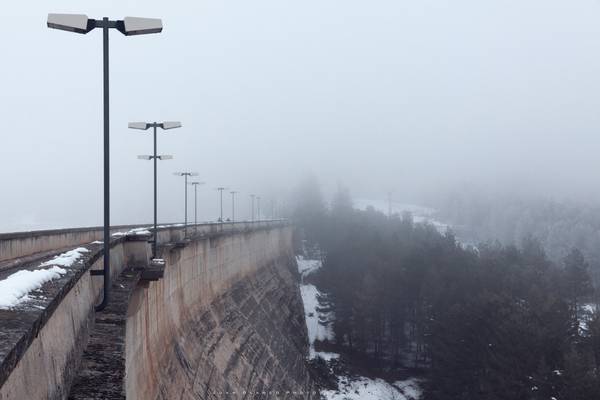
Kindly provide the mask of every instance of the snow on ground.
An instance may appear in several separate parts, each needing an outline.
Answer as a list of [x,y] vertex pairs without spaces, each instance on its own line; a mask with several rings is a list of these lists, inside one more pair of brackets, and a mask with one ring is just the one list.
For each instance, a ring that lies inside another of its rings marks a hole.
[[[338,390],[325,390],[320,393],[328,400],[418,400],[421,395],[421,391],[418,380],[413,378],[391,384],[381,379],[372,379],[364,377],[357,377],[337,376],[338,382]],[[334,334],[331,326],[331,322],[335,316],[333,312],[318,310],[320,304],[319,299],[322,295],[314,285],[304,283],[304,278],[319,269],[322,265],[320,260],[306,259],[302,256],[297,256],[298,269],[302,279],[300,289],[303,302],[308,333],[309,345],[309,359],[322,358],[326,361],[339,358],[339,354],[326,352],[317,352],[314,348],[314,340],[334,340]]]
[[332,312],[327,312],[316,310],[319,306],[319,298],[321,294],[315,286],[311,284],[304,284],[304,278],[321,267],[321,261],[304,259],[302,256],[297,256],[298,269],[302,278],[302,282],[300,289],[303,302],[310,346],[309,359],[313,359],[318,356],[326,360],[340,357],[337,353],[315,352],[314,345],[315,340],[333,340],[334,337],[330,322],[333,317]]
[[338,377],[338,390],[325,390],[320,393],[328,400],[418,400],[421,395],[421,391],[417,379],[411,379],[404,381],[399,381],[391,384],[381,379],[372,379],[364,377],[353,379],[346,377]]
[[330,322],[329,322],[332,317],[331,312],[326,312],[318,311],[320,293],[314,285],[310,284],[305,284],[300,287],[303,301],[309,340],[310,348],[309,359],[313,359],[318,356],[326,360],[340,357],[334,353],[319,352],[315,351],[314,346],[315,340],[333,340],[334,337]]
[[12,308],[20,303],[29,299],[29,293],[34,290],[39,289],[45,283],[58,278],[67,273],[66,270],[57,266],[50,267],[52,268],[31,271],[29,270],[22,270],[10,275],[5,279],[0,281],[0,309],[8,309]]
[[402,381],[397,381],[392,385],[399,389],[405,397],[408,400],[412,399],[417,400],[421,397],[422,393],[419,380],[414,378],[413,378]]
[[51,266],[55,266],[70,267],[82,257],[84,253],[91,251],[86,248],[80,247],[75,249],[74,249],[61,254],[50,260],[41,264],[40,263],[40,267]]
[[306,259],[302,256],[298,256],[297,259],[298,269],[303,281],[304,278],[321,267],[321,260],[316,260]]
[[588,326],[595,313],[597,308],[596,304],[591,303],[587,303],[580,306],[578,314],[579,332],[582,336],[587,336],[589,328]]

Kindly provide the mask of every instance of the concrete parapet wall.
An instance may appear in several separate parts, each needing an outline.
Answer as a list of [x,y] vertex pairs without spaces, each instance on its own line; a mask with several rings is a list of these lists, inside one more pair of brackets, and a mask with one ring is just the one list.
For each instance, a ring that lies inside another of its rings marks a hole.
[[[81,228],[67,229],[49,230],[0,234],[0,262],[11,260],[34,254],[86,244],[102,239],[103,233],[102,227],[93,227],[89,228]],[[133,228],[139,226],[116,226],[111,229],[112,233]]]
[[[9,333],[6,324],[11,324],[10,337],[13,345],[8,354],[2,361],[0,388],[0,400],[25,399],[65,399],[68,395],[71,382],[74,377],[81,353],[85,347],[94,316],[94,306],[99,300],[102,287],[102,280],[87,273],[88,269],[102,269],[103,263],[98,251],[91,255],[86,264],[57,281],[54,285],[60,285],[44,310],[21,308],[13,310],[0,310],[0,328]],[[112,276],[118,275],[125,262],[124,240],[113,244],[111,252]]]
[[[2,268],[2,263],[30,255],[85,244],[102,239],[103,231],[102,227],[91,227],[87,228],[62,229],[9,233],[0,233],[0,271]],[[269,221],[260,222],[208,223],[187,226],[188,234],[209,234],[224,231],[246,229],[252,229],[268,225]],[[174,242],[183,240],[184,236],[183,224],[173,224],[159,228],[159,242]],[[151,225],[123,225],[111,227],[111,233],[122,232],[130,229],[142,227],[150,229]]]

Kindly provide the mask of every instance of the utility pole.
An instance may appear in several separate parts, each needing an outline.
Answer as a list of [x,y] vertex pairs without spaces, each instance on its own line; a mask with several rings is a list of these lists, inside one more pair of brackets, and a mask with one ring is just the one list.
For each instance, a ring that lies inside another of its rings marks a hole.
[[255,197],[257,197],[253,194],[250,194],[251,200],[251,222],[254,222],[254,205]]

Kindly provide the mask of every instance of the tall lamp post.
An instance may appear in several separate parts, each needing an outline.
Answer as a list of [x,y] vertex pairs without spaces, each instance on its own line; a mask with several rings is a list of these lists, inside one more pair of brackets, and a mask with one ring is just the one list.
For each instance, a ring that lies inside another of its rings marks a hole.
[[187,204],[188,194],[187,196],[188,181],[188,177],[196,176],[199,174],[195,172],[175,172],[174,175],[179,176],[184,176],[185,196],[184,205],[185,209],[184,216],[184,237],[188,238],[187,237],[187,212],[188,208]]
[[197,190],[199,185],[202,185],[206,183],[204,182],[200,182],[196,181],[190,183],[194,188],[194,204],[195,202],[194,209],[194,231],[197,232]]
[[147,130],[152,127],[153,129],[153,155],[142,155],[137,157],[140,159],[149,160],[153,160],[154,168],[154,220],[153,243],[152,249],[153,259],[157,256],[158,231],[157,226],[157,160],[165,160],[172,159],[172,156],[168,155],[157,155],[157,128],[160,128],[164,130],[172,129],[181,127],[181,123],[177,121],[166,121],[161,123],[153,122],[154,123],[140,122],[130,122],[127,127],[131,129]]
[[219,187],[215,189],[220,192],[220,216],[219,221],[222,225],[223,221],[223,191],[228,189],[225,187]]
[[259,222],[261,218],[260,209],[260,202],[261,198],[260,196],[256,196],[257,204],[257,218]]
[[271,199],[271,206],[270,219],[273,220],[275,219],[275,200],[273,199]]
[[232,202],[232,223],[236,222],[235,221],[235,195],[239,192],[235,191],[231,191],[230,194],[231,194]]
[[257,197],[253,194],[250,194],[251,200],[251,222],[254,222],[254,205],[255,197]]
[[126,17],[122,20],[110,20],[106,17],[100,20],[91,19],[82,14],[56,14],[50,13],[47,19],[47,24],[49,28],[67,31],[75,33],[86,34],[96,28],[101,28],[103,33],[103,106],[104,142],[103,147],[104,155],[103,159],[104,167],[104,224],[103,235],[104,241],[103,248],[103,270],[99,271],[91,270],[92,275],[104,275],[103,299],[101,303],[95,307],[96,312],[104,309],[108,303],[111,282],[110,277],[110,209],[109,128],[109,29],[116,29],[127,36],[157,33],[162,32],[162,21],[158,19],[130,17]]

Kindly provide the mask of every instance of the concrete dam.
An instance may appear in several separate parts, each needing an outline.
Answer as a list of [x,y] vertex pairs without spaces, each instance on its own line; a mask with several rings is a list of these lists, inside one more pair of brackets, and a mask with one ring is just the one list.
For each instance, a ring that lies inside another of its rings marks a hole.
[[109,305],[97,313],[93,307],[102,299],[102,278],[89,273],[102,268],[102,228],[56,230],[0,235],[0,279],[37,271],[54,263],[63,267],[56,278],[45,282],[13,306],[0,308],[0,399],[270,399],[319,399],[318,389],[310,376],[307,363],[308,343],[302,303],[298,287],[298,274],[292,246],[292,226],[282,221],[209,224],[186,227],[179,225],[160,227],[159,232],[159,260],[151,261],[150,233],[142,228],[114,227],[111,244],[111,295]]

